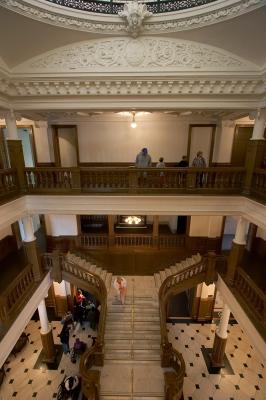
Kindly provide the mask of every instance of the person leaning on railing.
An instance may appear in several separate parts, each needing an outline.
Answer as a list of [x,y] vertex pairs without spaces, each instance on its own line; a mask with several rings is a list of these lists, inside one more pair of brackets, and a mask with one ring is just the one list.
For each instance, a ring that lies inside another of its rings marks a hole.
[[[152,161],[151,157],[148,153],[148,149],[147,148],[143,148],[140,153],[137,154],[135,163],[135,167],[138,168],[148,168],[152,166]],[[139,175],[138,180],[138,185],[141,186],[145,185],[147,180],[147,172],[143,172],[143,173]]]
[[[202,151],[198,151],[197,154],[192,163],[192,167],[197,168],[206,168],[207,166],[207,164],[205,158],[203,157],[203,153]],[[204,178],[204,174],[203,172],[199,172],[198,174],[197,172],[197,186],[198,184],[201,188],[203,186]]]

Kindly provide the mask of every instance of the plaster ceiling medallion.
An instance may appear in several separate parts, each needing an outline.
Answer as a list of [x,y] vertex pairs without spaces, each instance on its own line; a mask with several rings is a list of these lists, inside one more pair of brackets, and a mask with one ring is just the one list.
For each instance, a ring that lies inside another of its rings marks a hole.
[[169,38],[151,37],[143,37],[134,39],[126,37],[120,38],[100,39],[76,43],[43,54],[15,67],[11,72],[16,74],[61,73],[74,74],[85,73],[95,74],[104,73],[129,73],[147,72],[145,73],[157,72],[165,76],[165,72],[171,72],[175,74],[181,71],[185,73],[199,71],[210,72],[255,71],[259,70],[257,66],[233,54],[215,47],[190,41]]
[[[266,0],[217,0],[201,6],[189,8],[182,10],[155,14],[145,21],[142,19],[134,22],[125,15],[126,22],[122,21],[118,14],[104,14],[95,12],[83,11],[72,6],[66,7],[59,5],[60,1],[52,0],[48,1],[44,0],[0,0],[1,6],[39,21],[67,28],[95,33],[106,34],[125,35],[127,32],[134,36],[138,35],[142,26],[144,34],[160,34],[185,30],[213,24],[250,12],[266,4]],[[81,2],[76,1],[71,2],[79,5]],[[71,3],[69,0],[66,4]]]

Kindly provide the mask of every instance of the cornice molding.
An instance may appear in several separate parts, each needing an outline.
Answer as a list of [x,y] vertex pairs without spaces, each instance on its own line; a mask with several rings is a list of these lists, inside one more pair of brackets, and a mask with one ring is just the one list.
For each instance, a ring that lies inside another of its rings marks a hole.
[[62,80],[46,79],[11,80],[5,79],[0,80],[1,84],[0,93],[11,98],[25,98],[29,97],[45,98],[53,96],[61,97],[66,96],[78,97],[103,96],[109,97],[116,96],[170,96],[222,96],[230,97],[237,95],[245,97],[255,96],[258,98],[266,94],[266,82],[261,79],[233,78],[221,78],[217,77],[210,78],[202,77],[198,78],[192,77],[191,78],[185,77],[180,79],[170,77],[169,79],[155,78],[123,79],[105,78],[97,80],[93,79],[81,79],[77,80],[69,79]]
[[[81,11],[61,6],[42,0],[0,0],[0,5],[8,9],[36,20],[66,28],[96,33],[105,34],[125,35],[127,33],[126,28],[126,24],[122,22],[119,16],[111,16]],[[266,0],[220,0],[205,6],[197,7],[182,11],[155,15],[143,24],[143,33],[153,34],[174,32],[196,28],[224,21],[254,10],[266,4]]]

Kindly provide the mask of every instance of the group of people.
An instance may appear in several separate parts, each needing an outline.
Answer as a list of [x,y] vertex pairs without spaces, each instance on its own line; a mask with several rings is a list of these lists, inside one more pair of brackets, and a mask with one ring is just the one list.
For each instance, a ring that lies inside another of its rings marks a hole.
[[[81,354],[85,351],[86,347],[86,343],[82,342],[79,338],[76,338],[75,342],[72,349],[70,349],[69,342],[70,337],[70,333],[71,327],[74,331],[75,326],[79,323],[81,327],[86,320],[89,324],[91,329],[96,330],[99,322],[100,312],[96,303],[91,300],[88,300],[83,294],[82,290],[78,289],[76,294],[74,298],[74,302],[73,315],[71,311],[67,311],[61,321],[63,326],[61,331],[59,335],[63,350],[64,354],[70,354],[71,358],[71,361],[75,362],[77,356]],[[92,344],[94,344],[94,339]]]
[[[152,160],[147,148],[143,148],[140,152],[136,157],[135,167],[139,168],[148,168],[152,166]],[[198,151],[195,158],[194,158],[192,163],[192,167],[199,168],[205,168],[207,165],[205,158],[203,157],[203,153],[202,151]],[[189,163],[188,159],[186,155],[184,155],[181,161],[177,163],[176,167],[182,168],[189,167]],[[165,168],[166,166],[165,162],[163,157],[160,157],[159,160],[156,165],[157,168]]]

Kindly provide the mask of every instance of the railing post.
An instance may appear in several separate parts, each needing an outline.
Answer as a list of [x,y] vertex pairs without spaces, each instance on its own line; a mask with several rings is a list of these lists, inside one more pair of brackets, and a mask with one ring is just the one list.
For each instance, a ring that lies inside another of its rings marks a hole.
[[153,234],[152,238],[153,242],[153,247],[156,248],[159,246],[159,217],[158,215],[154,215],[153,218]]
[[186,188],[189,190],[191,190],[195,188],[196,186],[196,176],[197,176],[196,172],[192,172],[189,170],[188,169],[186,176]]
[[25,165],[23,152],[22,145],[22,141],[20,140],[7,140],[10,164],[11,168],[12,168],[16,169],[17,173],[19,187],[21,192],[25,192],[27,187],[25,171]]
[[136,193],[138,186],[138,177],[139,173],[136,169],[132,168],[130,168],[128,169],[129,183],[129,193]]
[[59,251],[54,251],[52,254],[52,263],[51,278],[55,281],[59,283],[63,282],[62,281],[62,272],[61,268],[60,255]]
[[73,191],[79,193],[82,191],[81,185],[81,181],[80,168],[74,168],[71,170],[72,190]]
[[246,194],[250,194],[250,193],[252,189],[252,183],[254,171],[255,169],[260,167],[260,164],[263,158],[264,150],[265,140],[250,140],[247,147],[245,166],[246,170],[246,174],[244,182],[243,193]]
[[207,285],[211,284],[215,280],[216,274],[216,256],[215,252],[208,252],[207,259],[207,268],[205,282]]

